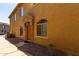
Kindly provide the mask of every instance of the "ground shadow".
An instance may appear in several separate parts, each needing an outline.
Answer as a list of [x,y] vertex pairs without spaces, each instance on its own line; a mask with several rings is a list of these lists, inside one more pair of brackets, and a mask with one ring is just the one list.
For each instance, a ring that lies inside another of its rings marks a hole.
[[46,47],[40,45],[30,42],[25,42],[26,43],[22,46],[18,47],[15,45],[19,43],[22,42],[24,42],[23,40],[14,38],[8,38],[5,40],[7,40],[12,44],[16,46],[18,49],[26,54],[34,56],[64,56],[68,55],[64,52],[56,49],[55,50],[50,52],[50,50]]

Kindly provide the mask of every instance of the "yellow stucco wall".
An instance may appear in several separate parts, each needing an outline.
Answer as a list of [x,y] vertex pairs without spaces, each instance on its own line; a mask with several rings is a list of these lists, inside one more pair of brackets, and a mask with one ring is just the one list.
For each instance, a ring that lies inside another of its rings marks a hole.
[[42,39],[35,37],[34,43],[35,42],[42,45],[46,45],[50,44],[54,45],[58,48],[69,52],[75,53],[79,53],[79,4],[39,4],[33,8],[35,15],[35,35],[36,33],[36,26],[37,28],[36,24],[40,19],[45,18],[48,20],[47,30],[48,29],[47,31],[48,35],[48,39],[43,39],[42,37]]
[[13,19],[13,18],[14,17],[10,18],[10,32],[11,34],[15,34],[15,23]]
[[[19,6],[16,7],[16,10],[13,12],[13,14],[11,15],[11,17],[10,17],[10,27],[11,29],[10,29],[10,32],[14,33],[16,35],[16,37],[21,39],[25,39],[25,28],[24,28],[24,24],[28,20],[27,17],[25,18],[26,13],[27,13],[28,9],[30,8],[30,4],[27,5],[25,2],[24,4],[19,4]],[[22,8],[24,8],[24,16],[20,16],[20,8],[22,7]],[[22,36],[20,36],[20,26],[22,26],[23,27],[23,35]],[[14,22],[13,16],[16,14],[16,21]],[[12,32],[13,29],[15,30]],[[14,32],[15,32],[15,33]]]
[[[20,15],[20,7],[17,7],[17,9],[14,13],[10,18],[11,21],[9,22],[11,23],[10,26],[12,29],[9,30],[13,31],[11,30],[15,29],[14,31],[15,33],[13,34],[17,35],[15,36],[19,38],[24,37],[22,36],[24,35],[20,36],[20,26],[22,26],[21,21],[22,23],[21,19],[22,21],[22,17]],[[16,13],[16,21],[14,22],[13,16],[15,15]]]
[[[34,22],[34,28],[35,26],[34,31],[34,40],[31,41],[41,45],[48,46],[50,44],[54,45],[58,48],[62,50],[69,51],[67,52],[79,53],[79,4],[37,4],[37,5],[32,7],[32,9],[34,13],[35,17]],[[37,31],[37,22],[41,19],[46,19],[48,20],[47,27],[47,35],[48,37],[44,38],[46,37],[41,38],[43,37],[37,37],[36,33]],[[19,6],[17,12],[16,10],[17,17],[16,26],[12,25],[12,27],[16,27],[15,33],[16,31],[16,36],[21,38],[22,37],[24,38],[25,34],[23,34],[23,36],[20,36],[19,33],[19,28],[22,24],[23,26],[23,22],[20,21],[22,20],[26,21],[27,19],[28,18],[23,19],[25,18],[19,16],[19,8],[20,8]],[[20,6],[24,7],[25,15],[27,12],[27,8],[29,8],[25,5],[27,4],[24,4]]]
[[[43,4],[38,4],[32,8],[33,11],[35,16],[35,19],[34,19],[34,26],[35,28],[34,28],[34,39],[33,42],[46,46],[49,44],[49,40],[48,40],[48,37],[39,37],[39,36],[38,37],[36,33],[37,33],[37,22],[40,21],[41,19],[47,19],[48,20],[47,17],[49,16],[45,14],[50,13],[47,10],[45,10],[47,8],[47,6],[46,7]],[[49,25],[47,24],[47,26]],[[44,9],[44,8],[46,8]],[[48,27],[47,28],[48,29]]]

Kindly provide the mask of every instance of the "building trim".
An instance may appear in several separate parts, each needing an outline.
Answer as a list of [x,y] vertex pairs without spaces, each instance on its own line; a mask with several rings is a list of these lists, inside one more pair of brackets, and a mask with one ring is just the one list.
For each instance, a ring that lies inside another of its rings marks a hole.
[[34,38],[38,38],[47,39],[49,38],[46,36],[34,36]]

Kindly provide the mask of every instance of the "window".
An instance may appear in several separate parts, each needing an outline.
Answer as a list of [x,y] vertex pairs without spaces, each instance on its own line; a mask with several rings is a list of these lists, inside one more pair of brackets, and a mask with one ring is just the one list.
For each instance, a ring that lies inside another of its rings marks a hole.
[[20,36],[23,35],[23,27],[20,27]]
[[24,9],[25,8],[21,7],[20,12],[20,16],[24,16]]
[[37,36],[47,36],[47,20],[43,19],[41,20],[37,23]]
[[16,13],[13,17],[14,21],[16,21]]

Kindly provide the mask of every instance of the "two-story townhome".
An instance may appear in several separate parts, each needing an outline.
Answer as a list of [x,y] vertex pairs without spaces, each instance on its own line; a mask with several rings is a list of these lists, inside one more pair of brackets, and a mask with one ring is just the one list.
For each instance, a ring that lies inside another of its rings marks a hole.
[[39,4],[35,3],[32,4],[28,3],[30,4],[26,3],[23,3],[21,4],[22,3],[18,4],[10,15],[9,17],[10,19],[10,33],[15,34],[16,37],[19,38],[23,39],[25,41],[29,41],[45,46],[50,46],[51,44],[51,47],[55,47],[62,50],[67,52],[69,53],[73,53],[79,55],[79,4],[57,4],[53,3],[51,4],[37,3]]

